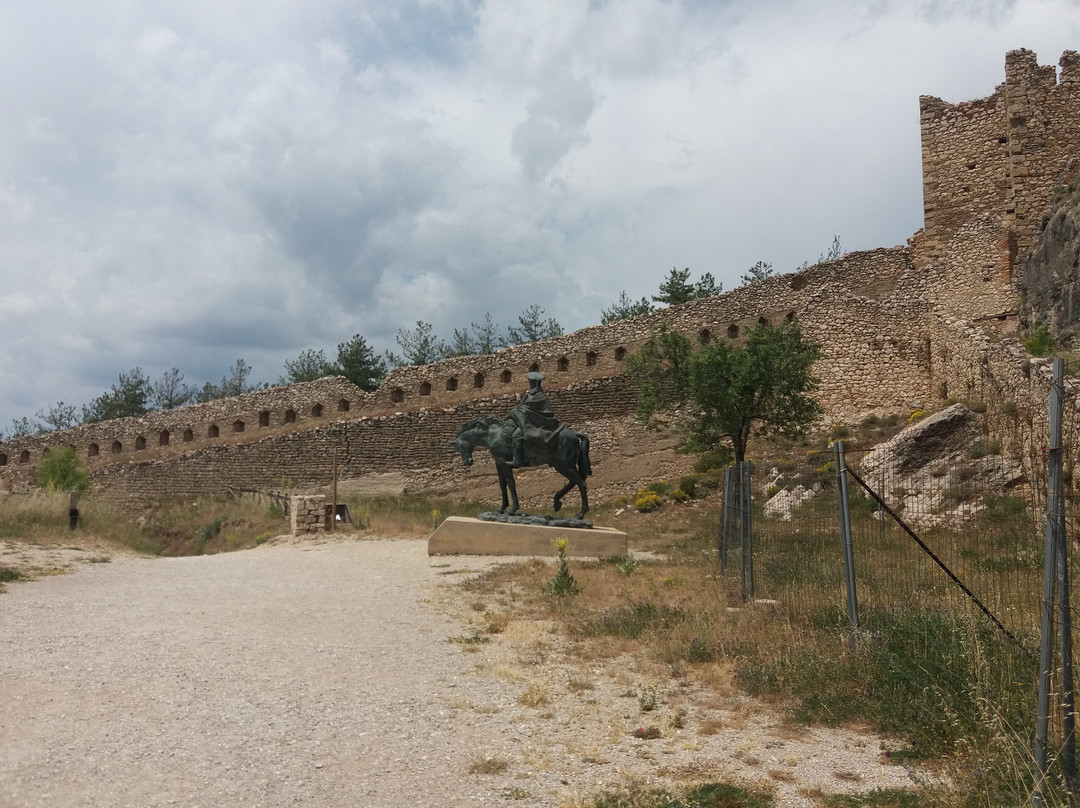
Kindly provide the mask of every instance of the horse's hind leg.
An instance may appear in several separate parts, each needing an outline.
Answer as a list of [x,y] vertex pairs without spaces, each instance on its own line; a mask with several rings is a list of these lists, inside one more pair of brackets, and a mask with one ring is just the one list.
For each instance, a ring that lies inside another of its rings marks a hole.
[[[500,483],[503,489],[503,495],[504,511],[511,515],[516,514],[519,508],[519,502],[516,490],[516,483],[512,469],[500,461],[497,465],[500,479]],[[510,499],[510,507],[507,509],[507,491],[509,491]]]

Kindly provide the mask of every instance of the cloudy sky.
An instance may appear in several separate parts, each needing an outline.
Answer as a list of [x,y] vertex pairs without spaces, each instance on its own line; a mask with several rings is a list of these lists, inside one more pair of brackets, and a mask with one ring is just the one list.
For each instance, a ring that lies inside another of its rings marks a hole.
[[1025,46],[1053,65],[1065,49],[1080,49],[1079,0],[592,0],[100,0],[40,0],[0,3],[0,430],[60,400],[82,406],[136,365],[153,378],[175,365],[190,382],[218,381],[239,356],[254,368],[252,380],[274,382],[286,361],[309,347],[327,351],[359,332],[378,349],[393,348],[396,331],[427,320],[443,337],[490,312],[503,327],[534,302],[569,330],[591,325],[624,289],[634,297],[651,294],[672,266],[712,272],[728,289],[758,259],[786,272],[826,251],[837,234],[848,251],[903,243],[921,224],[918,95],[958,102],[989,95],[1004,78],[1004,52]]

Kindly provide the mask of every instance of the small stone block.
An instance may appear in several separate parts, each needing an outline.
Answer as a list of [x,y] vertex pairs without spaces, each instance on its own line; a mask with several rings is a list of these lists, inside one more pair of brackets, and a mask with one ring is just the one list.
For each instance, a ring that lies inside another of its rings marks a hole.
[[482,521],[472,518],[451,516],[446,518],[430,536],[428,542],[428,555],[548,556],[556,556],[555,540],[564,536],[568,541],[566,555],[573,557],[602,557],[625,556],[627,552],[627,536],[624,532],[611,528],[572,529],[539,525],[527,525]]

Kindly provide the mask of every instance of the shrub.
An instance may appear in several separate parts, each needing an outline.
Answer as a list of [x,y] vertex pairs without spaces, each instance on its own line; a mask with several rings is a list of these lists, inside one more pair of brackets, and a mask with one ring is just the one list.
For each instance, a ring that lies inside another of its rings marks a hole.
[[645,486],[641,491],[651,491],[662,497],[668,495],[672,489],[670,482],[666,480],[660,480],[651,483]]
[[734,453],[732,449],[727,447],[723,447],[703,452],[694,463],[693,470],[698,473],[706,472],[712,469],[722,469],[731,463],[734,458]]
[[677,488],[671,492],[670,497],[671,500],[680,503],[688,501],[691,499],[690,495],[681,489]]
[[50,491],[73,491],[84,492],[90,485],[89,472],[83,469],[73,447],[52,447],[42,458],[37,468],[37,478],[40,485]]
[[833,426],[830,434],[832,439],[837,440],[847,438],[849,434],[849,428],[844,424],[838,424]]
[[662,504],[662,498],[654,492],[646,489],[644,489],[637,494],[634,505],[637,510],[644,513],[652,512],[660,508]]
[[566,550],[568,546],[568,539],[560,536],[554,543],[558,553],[559,567],[556,573],[548,582],[547,587],[550,592],[557,596],[575,595],[582,591],[570,571],[566,555]]
[[695,497],[699,474],[690,475],[684,476],[680,479],[678,488],[685,492],[691,498]]
[[1054,338],[1050,331],[1049,326],[1045,324],[1041,324],[1031,331],[1028,338],[1023,343],[1025,349],[1032,355],[1038,357],[1043,357],[1051,354],[1055,346]]

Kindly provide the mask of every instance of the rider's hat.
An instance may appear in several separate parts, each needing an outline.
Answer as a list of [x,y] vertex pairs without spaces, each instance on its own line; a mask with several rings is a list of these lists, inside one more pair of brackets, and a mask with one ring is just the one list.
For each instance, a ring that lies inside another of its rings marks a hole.
[[526,379],[530,381],[530,382],[534,381],[538,382],[543,381],[545,377],[542,373],[535,371],[530,372],[526,373]]

